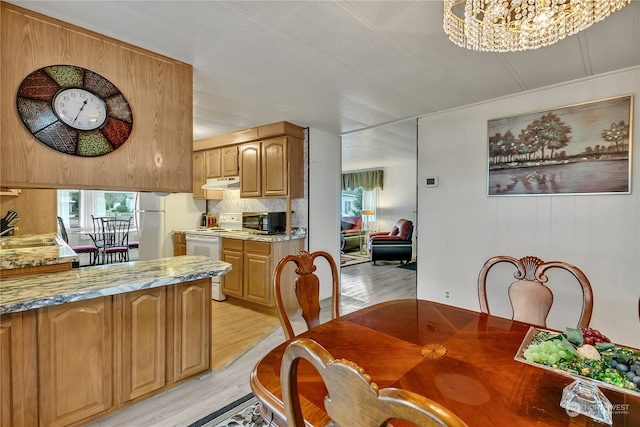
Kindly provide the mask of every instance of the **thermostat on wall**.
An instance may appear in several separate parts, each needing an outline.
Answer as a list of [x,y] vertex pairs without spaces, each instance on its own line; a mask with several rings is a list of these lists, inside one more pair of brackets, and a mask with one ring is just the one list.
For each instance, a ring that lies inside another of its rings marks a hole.
[[425,187],[437,187],[438,185],[438,177],[427,177],[425,180]]

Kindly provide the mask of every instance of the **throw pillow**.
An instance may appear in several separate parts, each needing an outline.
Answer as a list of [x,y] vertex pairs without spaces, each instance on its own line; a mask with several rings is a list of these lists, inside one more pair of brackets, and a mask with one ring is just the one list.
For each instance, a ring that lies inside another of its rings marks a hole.
[[353,224],[349,222],[343,221],[341,221],[341,231],[347,230],[353,227]]

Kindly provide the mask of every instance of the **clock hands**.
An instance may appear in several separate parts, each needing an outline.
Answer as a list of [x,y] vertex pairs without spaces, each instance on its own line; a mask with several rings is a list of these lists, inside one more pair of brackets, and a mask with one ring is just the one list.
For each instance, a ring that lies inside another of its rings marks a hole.
[[81,112],[86,105],[88,101],[88,97],[82,104],[82,105],[78,111],[78,112],[74,118],[71,124],[74,124],[79,116]]

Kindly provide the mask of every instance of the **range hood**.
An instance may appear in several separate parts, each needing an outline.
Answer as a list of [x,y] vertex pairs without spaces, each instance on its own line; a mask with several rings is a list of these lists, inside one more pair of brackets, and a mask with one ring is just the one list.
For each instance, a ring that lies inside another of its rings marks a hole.
[[202,186],[202,189],[208,190],[217,189],[225,189],[223,188],[235,189],[233,188],[240,189],[240,177],[228,177],[226,178],[219,178],[207,179],[207,183]]

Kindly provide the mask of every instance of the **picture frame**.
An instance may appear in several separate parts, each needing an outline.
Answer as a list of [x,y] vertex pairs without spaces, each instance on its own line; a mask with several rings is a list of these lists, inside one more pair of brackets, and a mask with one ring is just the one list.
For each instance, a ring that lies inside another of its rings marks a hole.
[[601,194],[631,194],[631,171],[633,123],[633,95],[631,94],[488,120],[488,157],[487,196],[533,196]]

